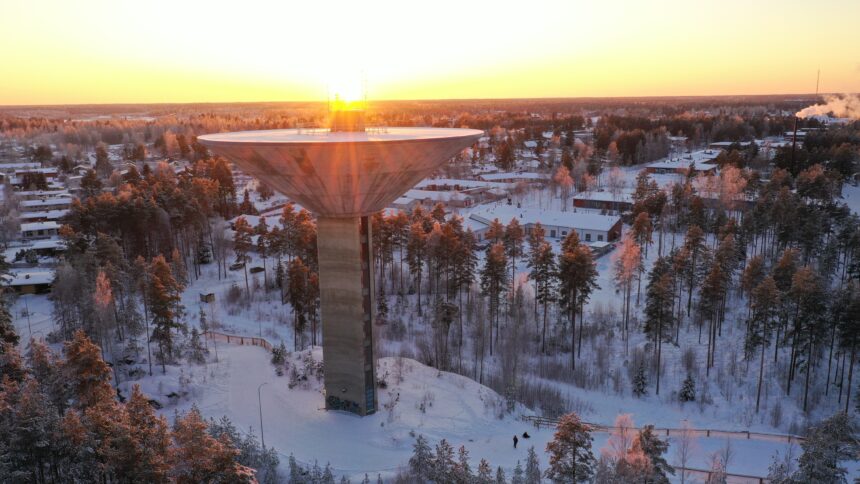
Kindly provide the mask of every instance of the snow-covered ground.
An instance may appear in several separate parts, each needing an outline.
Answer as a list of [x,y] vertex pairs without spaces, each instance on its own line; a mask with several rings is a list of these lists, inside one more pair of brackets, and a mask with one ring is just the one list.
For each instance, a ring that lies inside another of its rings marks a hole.
[[[547,465],[543,450],[554,432],[550,429],[537,429],[516,417],[523,409],[499,419],[505,402],[498,394],[468,378],[427,367],[413,360],[388,357],[379,360],[380,375],[385,375],[388,388],[380,391],[380,412],[363,418],[348,413],[323,410],[322,383],[313,377],[303,386],[288,388],[289,376],[276,376],[268,352],[259,347],[218,343],[218,363],[186,367],[183,372],[189,396],[175,407],[167,407],[161,412],[171,417],[175,409],[185,410],[195,403],[206,416],[230,416],[238,428],[251,429],[260,435],[260,403],[262,407],[264,437],[267,445],[276,447],[284,459],[291,453],[301,462],[311,463],[317,458],[321,465],[327,462],[340,474],[361,477],[364,473],[390,475],[407,462],[416,436],[421,433],[433,443],[445,437],[456,448],[464,444],[475,461],[484,458],[510,472],[519,460],[524,463],[528,447],[534,445],[543,465]],[[731,440],[735,456],[728,469],[733,473],[764,475],[774,452],[788,452],[788,446],[780,443],[740,440]],[[709,455],[725,446],[725,439],[697,439],[696,451],[690,467],[707,469]],[[150,394],[182,390],[167,386],[157,370],[155,376],[137,381]],[[607,434],[594,433],[594,451],[606,446]],[[517,449],[513,449],[512,436],[527,431],[532,439],[521,441]],[[309,351],[291,354],[290,364],[302,365],[302,359]],[[636,424],[648,423],[647,415],[634,412]],[[321,359],[321,348],[314,348],[313,359]],[[169,375],[168,380],[175,382],[178,377]]]

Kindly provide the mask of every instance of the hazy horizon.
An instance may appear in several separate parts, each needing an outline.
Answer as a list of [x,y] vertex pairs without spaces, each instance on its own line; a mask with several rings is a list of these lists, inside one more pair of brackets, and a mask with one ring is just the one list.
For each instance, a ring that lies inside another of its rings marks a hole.
[[[325,101],[334,92],[361,91],[373,100],[526,99],[540,98],[783,95],[815,92],[818,69],[820,92],[855,92],[860,90],[860,33],[855,24],[860,15],[860,2],[824,0],[811,9],[799,1],[767,2],[623,2],[610,5],[547,1],[528,4],[441,2],[423,10],[396,2],[296,4],[250,0],[237,9],[233,3],[193,2],[153,2],[144,6],[95,0],[76,4],[49,0],[36,7],[29,1],[9,0],[0,23],[0,42],[10,47],[0,57],[8,69],[0,79],[0,105],[37,105]],[[810,22],[810,16],[827,21]]]

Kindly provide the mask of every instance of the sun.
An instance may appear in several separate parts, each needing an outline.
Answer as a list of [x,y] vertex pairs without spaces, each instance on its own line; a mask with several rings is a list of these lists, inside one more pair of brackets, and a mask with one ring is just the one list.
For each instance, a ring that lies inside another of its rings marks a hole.
[[333,111],[364,110],[366,106],[366,94],[365,83],[362,75],[358,74],[350,74],[338,73],[331,76],[327,82],[329,109]]

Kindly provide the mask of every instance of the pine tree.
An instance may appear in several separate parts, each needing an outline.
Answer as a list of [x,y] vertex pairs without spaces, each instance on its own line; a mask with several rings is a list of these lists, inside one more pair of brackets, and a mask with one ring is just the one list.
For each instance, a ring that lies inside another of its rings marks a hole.
[[495,484],[507,484],[507,481],[505,473],[502,467],[498,465],[497,469],[496,474]]
[[433,468],[433,464],[434,458],[430,447],[426,439],[423,435],[419,435],[413,447],[413,454],[409,461],[409,467],[411,475],[416,478],[423,481],[431,479]]
[[193,406],[186,414],[178,417],[175,423],[173,432],[174,442],[171,454],[172,464],[171,477],[180,482],[252,482],[246,468],[240,465],[235,460],[239,452],[231,444],[228,436],[223,435],[218,439],[211,437],[208,433],[207,423],[201,416],[197,407]]
[[40,388],[38,382],[29,377],[23,384],[17,401],[11,413],[9,422],[10,428],[10,437],[7,451],[11,459],[13,468],[21,481],[45,482],[45,474],[47,465],[53,453],[53,436],[58,430],[56,411]]
[[639,272],[641,265],[641,249],[632,237],[629,235],[622,240],[614,262],[614,275],[615,283],[623,293],[623,326],[625,338],[625,352],[627,351],[629,343],[630,300],[632,289],[632,280]]
[[151,338],[157,343],[159,350],[159,357],[164,373],[166,373],[166,363],[173,358],[173,330],[181,327],[179,319],[182,315],[181,296],[183,288],[174,278],[170,266],[163,256],[159,255],[153,259],[150,269],[148,294],[149,306],[154,325]]
[[688,375],[682,384],[682,387],[679,393],[679,398],[681,402],[688,402],[695,401],[696,395],[695,382],[692,375],[688,374]]
[[303,335],[307,325],[308,314],[310,309],[307,305],[309,293],[310,289],[308,283],[310,275],[310,270],[304,263],[300,257],[296,257],[289,263],[288,274],[288,287],[289,301],[293,309],[294,337],[295,350],[299,349],[301,339],[301,347],[304,348],[304,339]]
[[[558,269],[559,287],[559,300],[562,307],[568,311],[571,328],[571,356],[572,368],[575,368],[576,357],[581,351],[583,328],[584,324],[583,319],[584,307],[593,291],[599,287],[596,282],[598,274],[591,250],[588,246],[581,244],[577,233],[574,229],[564,240],[562,244],[562,251],[559,257]],[[578,312],[580,317],[579,339],[578,343],[574,340],[576,316]]]
[[595,459],[591,450],[592,439],[588,425],[583,423],[577,414],[569,413],[560,418],[552,441],[547,444],[547,451],[549,455],[549,466],[545,473],[547,478],[562,482],[589,482],[594,472]]
[[[518,460],[513,472],[511,480],[511,484],[526,484],[525,474],[519,460]],[[537,474],[539,480],[540,471],[538,469]],[[530,448],[530,452],[533,452],[533,448],[534,447]]]
[[856,438],[857,428],[852,416],[840,412],[814,426],[809,432],[805,441],[801,443],[803,451],[798,460],[798,469],[793,478],[793,482],[805,482],[830,483],[845,482],[846,469],[839,464],[844,460],[855,460],[860,447]]
[[236,262],[243,265],[247,297],[250,301],[250,289],[248,279],[247,265],[251,259],[249,254],[253,248],[253,239],[252,241],[253,230],[250,225],[244,217],[239,217],[233,225],[234,234],[233,245],[233,249],[236,256]]
[[751,291],[750,295],[752,316],[748,323],[748,327],[745,345],[746,352],[750,355],[760,347],[759,370],[756,401],[756,412],[759,411],[764,368],[764,362],[765,352],[770,340],[770,334],[778,314],[779,304],[779,293],[773,277],[767,276],[757,285]]
[[170,445],[170,433],[168,425],[165,419],[156,415],[147,398],[140,389],[139,385],[134,385],[131,396],[126,407],[130,432],[134,437],[135,446],[134,465],[135,475],[124,476],[132,480],[142,482],[162,482],[166,480],[169,470],[168,452]]
[[671,339],[671,331],[675,323],[674,318],[674,292],[675,282],[671,264],[671,260],[669,256],[658,258],[649,275],[649,280],[646,291],[646,302],[644,331],[654,345],[656,356],[656,394],[659,395],[662,357],[662,341]]
[[529,448],[527,456],[525,474],[525,484],[540,484],[542,479],[542,473],[539,466],[538,458],[533,446]]
[[493,484],[494,480],[491,467],[485,459],[481,459],[479,463],[478,470],[477,474],[474,481],[477,484]]
[[0,292],[0,353],[3,347],[2,343],[6,343],[12,346],[17,346],[19,339],[12,321],[11,315],[8,309],[4,298],[2,292]]
[[111,370],[102,358],[100,348],[92,343],[82,330],[78,330],[73,336],[72,340],[65,343],[65,361],[63,371],[70,385],[77,408],[95,407],[102,402],[113,401],[114,391],[110,384],[111,376]]
[[507,259],[503,245],[499,241],[497,243],[488,248],[484,266],[481,272],[481,286],[482,294],[489,298],[491,331],[490,334],[490,354],[493,355],[493,328],[498,335],[498,323],[502,294],[507,290]]
[[640,398],[648,393],[647,388],[647,378],[646,380],[644,365],[640,363],[637,367],[636,373],[633,380],[633,394],[638,398]]
[[553,254],[552,247],[549,243],[544,241],[534,248],[530,254],[529,264],[530,270],[529,277],[535,281],[535,302],[541,304],[543,308],[541,343],[541,352],[546,352],[547,315],[549,305],[555,298],[555,288],[558,274],[555,255]]
[[454,482],[466,484],[471,483],[474,478],[471,468],[468,461],[469,455],[465,446],[461,445],[458,451],[458,461],[454,468]]
[[669,484],[668,475],[675,475],[675,470],[668,463],[663,456],[668,449],[669,445],[667,441],[661,439],[655,434],[653,425],[646,425],[641,430],[636,437],[633,444],[634,452],[640,451],[647,458],[650,463],[649,467],[650,475],[647,482],[657,484]]
[[436,446],[435,455],[432,461],[432,472],[430,478],[436,482],[452,482],[454,478],[454,472],[456,465],[454,458],[454,451],[452,446],[448,443],[446,439],[442,439]]
[[517,258],[521,256],[524,249],[524,243],[525,233],[520,223],[516,218],[512,218],[505,229],[504,238],[504,243],[507,255],[510,260],[511,270],[511,285],[516,283],[515,279],[516,277],[515,271]]
[[421,302],[421,285],[423,272],[424,260],[426,256],[427,246],[427,237],[422,224],[420,221],[416,221],[410,227],[407,245],[407,261],[410,273],[413,275],[417,284],[418,306],[418,315],[422,315]]
[[208,352],[204,346],[200,338],[200,334],[196,327],[193,327],[191,333],[191,337],[188,349],[188,361],[198,364],[203,364],[206,360],[206,353]]

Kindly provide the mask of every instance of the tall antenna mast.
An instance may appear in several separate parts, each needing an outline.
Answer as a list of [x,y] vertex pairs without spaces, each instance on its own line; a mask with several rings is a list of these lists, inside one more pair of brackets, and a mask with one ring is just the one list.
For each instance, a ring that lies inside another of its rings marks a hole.
[[820,67],[819,67],[817,72],[816,87],[815,94],[817,99],[819,93],[819,89],[820,73]]

